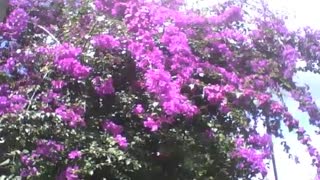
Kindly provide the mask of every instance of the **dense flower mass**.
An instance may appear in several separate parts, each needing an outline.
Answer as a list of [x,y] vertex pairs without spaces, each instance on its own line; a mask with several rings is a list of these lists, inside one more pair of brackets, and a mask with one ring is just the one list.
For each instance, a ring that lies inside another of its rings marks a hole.
[[12,38],[16,39],[20,37],[21,33],[23,33],[26,29],[28,24],[29,16],[26,11],[20,8],[17,8],[12,11],[8,17],[6,23],[2,25],[0,21],[0,29],[4,28],[3,33],[3,34],[5,37]]
[[[188,8],[188,2],[181,0],[152,1],[146,0],[94,0],[58,1],[28,0],[24,1],[10,0],[7,16],[0,26],[0,171],[9,177],[11,173],[27,178],[73,180],[82,179],[250,179],[259,175],[266,176],[268,170],[266,164],[272,155],[272,137],[282,137],[283,127],[297,134],[297,140],[306,147],[314,166],[320,171],[320,153],[312,144],[312,139],[301,125],[300,120],[293,117],[284,103],[276,100],[285,92],[298,102],[300,110],[308,113],[310,124],[320,128],[320,112],[307,87],[298,86],[292,77],[300,70],[319,73],[320,32],[304,28],[303,33],[289,31],[282,20],[270,12],[255,16],[247,14],[248,10],[260,12],[268,7],[254,7],[242,0],[230,1],[207,8],[208,12]],[[306,68],[296,69],[298,59],[306,62]],[[259,133],[256,124],[263,124],[267,134]]]
[[109,35],[105,34],[101,35],[98,35],[92,38],[91,43],[96,47],[102,49],[111,49],[116,48],[120,46],[120,43],[113,37]]
[[121,133],[122,133],[123,129],[121,126],[116,124],[109,120],[107,120],[103,122],[102,127],[104,130],[105,131],[109,132],[115,136]]
[[41,156],[43,156],[52,158],[56,158],[56,153],[64,150],[64,146],[61,144],[57,142],[50,140],[40,140],[37,142],[37,146],[35,152],[35,153]]
[[139,115],[143,113],[144,113],[145,110],[144,109],[142,105],[140,104],[138,104],[134,107],[133,112],[134,114]]
[[159,122],[156,121],[150,117],[148,117],[147,120],[144,121],[144,127],[145,127],[150,129],[150,131],[157,131],[159,128]]
[[64,59],[60,59],[56,61],[56,63],[57,69],[64,73],[65,73],[72,76],[73,77],[79,79],[83,79],[88,77],[90,73],[90,68],[82,65],[75,59],[73,58],[66,58]]
[[98,95],[102,96],[107,95],[113,94],[115,91],[113,86],[113,82],[112,78],[110,78],[106,80],[104,80],[100,77],[95,77],[92,81],[92,82],[95,87],[94,87]]
[[65,180],[63,179],[70,180],[78,180],[79,178],[78,174],[79,166],[69,166],[55,179],[61,180]]
[[55,111],[56,114],[61,117],[62,120],[67,123],[70,127],[85,126],[85,122],[81,115],[77,113],[74,109],[65,107],[66,106],[62,106],[58,108]]
[[121,135],[119,134],[115,136],[115,140],[121,148],[126,148],[128,145],[127,139]]
[[70,159],[74,159],[81,158],[82,154],[81,151],[75,150],[71,151],[68,155],[69,160]]

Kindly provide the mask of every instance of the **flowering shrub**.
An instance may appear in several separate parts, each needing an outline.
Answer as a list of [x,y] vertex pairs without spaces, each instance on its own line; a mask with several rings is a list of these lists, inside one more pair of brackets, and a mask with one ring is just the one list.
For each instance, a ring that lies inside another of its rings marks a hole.
[[[309,113],[311,125],[320,126],[320,113],[307,88],[297,86],[293,79],[297,59],[305,59],[308,65],[304,70],[318,71],[312,66],[318,59],[319,37],[315,31],[305,29],[306,36],[287,30],[283,21],[272,14],[265,13],[263,17],[251,17],[242,9],[243,1],[230,1],[211,8],[212,14],[186,9],[184,1],[102,0],[83,0],[57,1],[28,0],[22,1],[10,0],[10,9],[5,21],[0,24],[0,135],[1,139],[0,150],[0,174],[13,175],[31,178],[76,179],[233,179],[241,178],[248,179],[255,176],[267,174],[266,160],[271,159],[271,136],[282,138],[282,123],[291,131],[297,133],[298,140],[305,146],[313,160],[313,164],[320,169],[320,154],[313,146],[307,133],[292,116],[284,104],[272,99],[272,95],[287,91],[300,103],[299,109]],[[265,135],[257,131],[256,124],[262,121],[267,131]],[[265,16],[270,20],[264,21]]]

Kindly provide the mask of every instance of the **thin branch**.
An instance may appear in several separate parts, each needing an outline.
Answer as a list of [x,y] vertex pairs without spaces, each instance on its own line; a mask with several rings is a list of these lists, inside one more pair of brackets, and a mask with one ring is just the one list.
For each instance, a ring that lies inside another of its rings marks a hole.
[[[98,23],[97,21],[95,22],[94,23],[88,33],[89,36],[92,34]],[[83,49],[85,49],[89,40],[86,40],[83,46]]]
[[[29,100],[28,105],[26,109],[28,111],[31,107],[33,101],[35,97],[36,92],[38,91],[41,86],[39,85],[38,84],[35,88],[31,97]],[[43,79],[44,79],[49,75],[50,71],[49,70],[44,74]]]
[[44,27],[40,25],[34,24],[35,26],[43,30],[44,31],[53,39],[59,44],[61,44],[59,40],[49,31]]
[[266,118],[267,134],[269,134],[271,137],[270,149],[271,151],[271,158],[273,166],[273,168],[274,176],[275,180],[278,180],[278,176],[275,157],[274,151],[274,147],[273,144],[271,131],[270,126],[269,117],[267,114]]
[[[45,32],[54,40],[55,40],[56,43],[61,44],[59,40],[48,30],[44,27],[40,25],[36,24],[33,24],[37,27],[41,29]],[[34,90],[32,95],[29,100],[28,105],[26,109],[28,111],[31,107],[33,101],[35,97],[36,93],[39,89],[42,86],[38,85],[37,85]],[[42,79],[46,79],[49,74],[52,71],[48,70],[44,75],[42,78]]]

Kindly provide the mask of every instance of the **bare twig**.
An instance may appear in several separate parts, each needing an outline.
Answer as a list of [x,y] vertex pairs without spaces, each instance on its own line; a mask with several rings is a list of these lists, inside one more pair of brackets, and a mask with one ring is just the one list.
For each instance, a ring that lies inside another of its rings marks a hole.
[[[45,32],[54,40],[55,40],[56,43],[61,44],[59,40],[48,30],[44,27],[40,25],[35,24],[33,24],[37,27],[41,29]],[[35,97],[36,93],[39,89],[42,86],[38,85],[37,85],[34,90],[30,99],[29,100],[28,105],[26,109],[28,111],[31,107],[33,101]],[[42,78],[43,79],[47,78],[47,77],[51,71],[49,69],[44,75]]]
[[44,27],[40,25],[34,24],[35,26],[43,30],[44,31],[53,39],[59,44],[61,44],[59,40],[49,31]]

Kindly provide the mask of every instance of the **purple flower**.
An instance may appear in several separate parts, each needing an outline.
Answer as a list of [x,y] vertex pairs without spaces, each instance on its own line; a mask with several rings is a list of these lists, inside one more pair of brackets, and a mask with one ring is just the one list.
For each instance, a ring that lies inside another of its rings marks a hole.
[[26,168],[22,168],[20,174],[21,177],[29,177],[36,176],[39,172],[37,168],[35,167],[28,167]]
[[138,104],[134,107],[133,112],[135,115],[139,115],[143,113],[144,113],[144,109],[142,105],[140,104]]
[[[188,39],[186,35],[186,34],[179,30],[179,28],[174,26],[169,26],[165,28],[165,31],[161,39],[161,43],[162,43],[167,46],[168,46],[169,51],[173,54],[181,52],[190,52],[190,48],[188,44]],[[181,56],[180,57],[181,59]]]
[[80,79],[84,79],[88,77],[90,74],[91,68],[80,64],[81,63],[76,63],[74,66],[74,68],[71,74],[74,78]]
[[23,154],[25,155],[21,155],[20,160],[23,165],[27,166],[31,166],[34,162],[31,156],[27,155]]
[[37,142],[37,146],[35,152],[37,154],[54,160],[58,158],[58,153],[64,150],[64,145],[56,141],[52,140],[40,140]]
[[277,114],[278,113],[283,113],[285,109],[284,108],[282,105],[277,102],[272,102],[271,105],[270,109],[272,112]]
[[216,137],[216,136],[212,129],[207,129],[206,131],[205,129],[204,135],[206,139],[209,138],[210,139]]
[[306,132],[304,128],[303,127],[299,127],[298,131],[297,129],[297,134],[302,135]]
[[312,139],[308,136],[303,136],[300,140],[300,141],[302,144],[307,145],[311,140]]
[[309,145],[308,147],[308,151],[310,156],[314,156],[318,153],[317,152],[316,148],[313,147]]
[[265,176],[267,174],[267,170],[264,161],[264,159],[267,158],[266,154],[263,153],[256,150],[252,148],[240,148],[232,155],[235,157],[241,158],[245,161],[241,163],[247,163],[252,170],[252,171],[257,170],[263,175]]
[[45,103],[49,103],[53,102],[58,99],[59,99],[60,95],[60,94],[50,91],[45,93],[44,93],[41,98],[42,102]]
[[101,34],[103,35],[97,35],[92,38],[91,43],[96,47],[100,49],[113,49],[119,47],[120,45],[119,41],[117,40],[112,36],[105,34]]
[[219,110],[223,113],[227,113],[231,111],[231,109],[228,105],[228,103],[226,99],[224,99],[224,100],[220,105]]
[[260,105],[261,106],[268,102],[271,98],[271,95],[267,94],[258,94],[257,97],[258,100]]
[[75,166],[69,166],[58,175],[58,177],[56,177],[56,180],[78,180],[80,179],[78,175],[79,168],[76,164]]
[[161,103],[163,107],[164,112],[168,115],[172,115],[181,114],[186,116],[187,117],[191,117],[198,112],[198,111],[197,107],[191,104],[186,97],[177,92],[171,91],[171,94],[166,97],[167,98],[163,98],[163,102]]
[[59,91],[67,84],[62,80],[53,80],[51,83],[54,90]]
[[175,115],[180,114],[184,115],[188,117],[192,117],[194,115],[198,112],[198,110],[196,106],[192,105],[188,98],[181,94],[180,92],[182,81],[177,81],[173,82],[170,74],[168,71],[161,69],[151,69],[147,71],[145,75],[146,81],[145,85],[146,85],[147,90],[151,93],[155,94],[158,96],[165,113],[168,115]]
[[5,96],[0,96],[0,115],[7,112],[7,111],[10,106],[10,104],[9,99]]
[[10,99],[10,112],[12,112],[16,113],[22,111],[25,106],[27,102],[27,101],[24,96],[20,95],[13,95]]
[[149,117],[148,117],[146,121],[145,119],[144,123],[143,121],[144,127],[148,128],[153,132],[158,130],[160,125],[158,122],[153,120],[153,118]]
[[207,97],[209,102],[213,104],[219,103],[222,102],[222,101],[225,97],[225,92],[224,92],[222,87],[218,85],[210,85],[212,86],[208,86],[204,87],[204,93]]
[[80,55],[82,51],[81,48],[77,48],[72,45],[68,43],[63,43],[63,44],[55,46],[51,51],[51,52],[54,56],[55,54],[56,60],[68,58],[75,58],[79,55]]
[[6,25],[9,31],[9,34],[5,34],[5,35],[16,39],[17,38],[21,35],[21,33],[25,31],[27,28],[27,26],[29,18],[28,14],[24,10],[20,8],[17,8],[13,10],[8,17],[6,23]]
[[164,94],[170,90],[170,86],[171,76],[169,72],[163,70],[153,69],[152,70],[148,70],[146,74],[145,73],[146,79],[146,84],[148,91],[152,92],[150,93],[160,94]]
[[115,2],[114,1],[106,0],[95,0],[94,3],[95,6],[98,11],[102,11],[102,12],[110,14],[115,4]]
[[60,116],[62,120],[66,122],[70,127],[74,128],[80,126],[85,126],[86,124],[84,120],[81,116],[83,115],[78,113],[76,108],[72,108],[68,109],[68,108],[64,106],[61,106],[55,110],[55,113],[59,116]]
[[107,95],[112,94],[116,91],[115,90],[113,86],[113,82],[112,78],[106,79],[108,80],[104,80],[99,76],[97,77],[95,77],[92,81],[95,90],[99,96],[103,96]]
[[63,58],[65,59],[60,59],[55,61],[57,69],[64,73],[68,74],[77,79],[84,79],[88,77],[90,73],[91,69],[91,68],[88,67],[80,64],[75,58]]
[[289,45],[286,45],[284,48],[283,53],[282,51],[282,56],[286,66],[286,68],[284,72],[284,76],[287,78],[292,78],[293,73],[294,75],[294,70],[296,66],[297,59],[299,58],[299,54],[294,48]]
[[11,57],[12,58],[8,58],[6,61],[6,62],[2,67],[4,71],[10,74],[13,73],[16,68],[17,61],[13,58]]
[[68,155],[69,160],[70,159],[74,159],[81,158],[82,154],[81,151],[75,150],[71,151]]
[[262,147],[268,147],[270,145],[271,141],[271,136],[267,134],[265,134],[262,136],[261,136],[257,134],[258,135],[250,135],[249,139],[248,140],[249,143]]
[[102,127],[104,131],[109,132],[115,136],[121,133],[122,133],[123,129],[122,126],[116,124],[109,120],[105,120],[102,124]]
[[125,14],[126,6],[127,8],[127,3],[123,2],[118,2],[120,3],[116,3],[115,2],[114,7],[111,12],[111,14],[114,16],[119,16],[117,17],[122,16]]
[[115,140],[121,148],[127,148],[128,144],[127,139],[121,135],[119,134],[115,136]]
[[220,25],[226,23],[226,24],[229,23],[240,20],[242,20],[242,15],[241,8],[234,6],[235,7],[231,7],[222,13],[221,15],[209,18],[209,22],[210,22],[216,25]]
[[1,84],[0,87],[0,96],[8,96],[10,93],[9,85],[7,84]]

